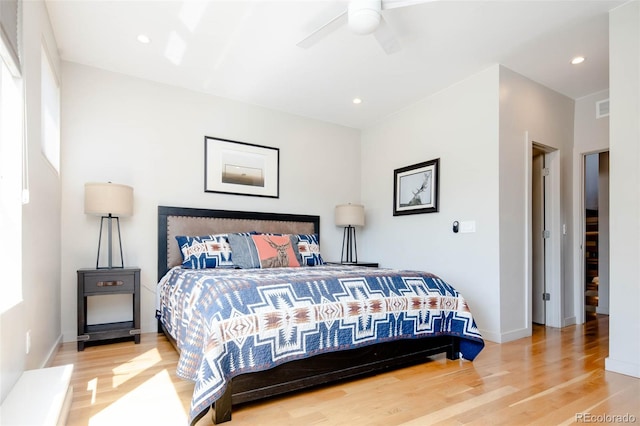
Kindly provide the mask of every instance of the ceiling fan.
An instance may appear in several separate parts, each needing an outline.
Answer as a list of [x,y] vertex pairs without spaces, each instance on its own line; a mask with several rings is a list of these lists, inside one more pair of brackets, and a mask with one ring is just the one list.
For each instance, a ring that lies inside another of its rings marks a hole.
[[385,21],[383,14],[385,10],[410,6],[428,2],[434,0],[350,0],[347,9],[326,23],[299,42],[296,45],[303,48],[308,48],[315,44],[323,38],[343,25],[347,25],[353,33],[362,35],[373,34],[376,39],[386,53],[391,54],[401,50],[401,46],[394,34]]

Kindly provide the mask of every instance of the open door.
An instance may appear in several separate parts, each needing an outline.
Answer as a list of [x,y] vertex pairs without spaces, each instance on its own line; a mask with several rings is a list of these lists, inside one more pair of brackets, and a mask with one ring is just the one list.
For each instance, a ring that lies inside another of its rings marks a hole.
[[545,152],[534,146],[532,149],[532,185],[531,192],[532,196],[531,205],[532,210],[531,214],[532,222],[532,322],[538,324],[545,324],[546,310],[545,296],[546,291],[545,282],[545,240],[544,236],[545,226],[545,186],[544,184]]
[[529,308],[531,323],[543,324],[552,327],[562,327],[562,304],[563,294],[561,280],[562,275],[561,254],[561,245],[564,228],[561,223],[560,216],[560,159],[558,150],[530,140],[530,171],[527,192],[529,193],[528,244],[529,258],[528,287],[530,298]]

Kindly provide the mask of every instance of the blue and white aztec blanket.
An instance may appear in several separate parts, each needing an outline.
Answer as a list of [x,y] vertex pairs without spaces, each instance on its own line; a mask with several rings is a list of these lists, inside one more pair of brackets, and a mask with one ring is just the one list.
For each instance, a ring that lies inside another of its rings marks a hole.
[[465,359],[472,361],[485,345],[464,298],[452,287],[434,275],[422,272],[334,265],[312,267],[261,269],[209,269],[201,270],[174,268],[158,284],[158,317],[176,341],[181,353],[176,373],[181,377],[196,382],[190,412],[190,422],[222,395],[229,379],[240,374],[268,369],[291,360],[309,357],[320,353],[354,348],[385,341],[447,335],[460,337],[460,352]]

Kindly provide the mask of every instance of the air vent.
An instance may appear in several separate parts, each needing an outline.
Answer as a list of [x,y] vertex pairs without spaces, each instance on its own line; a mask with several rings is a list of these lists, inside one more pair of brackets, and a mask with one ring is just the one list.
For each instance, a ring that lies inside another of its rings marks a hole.
[[596,102],[596,118],[600,119],[598,118],[608,117],[610,113],[610,104],[609,99],[606,99],[601,101]]

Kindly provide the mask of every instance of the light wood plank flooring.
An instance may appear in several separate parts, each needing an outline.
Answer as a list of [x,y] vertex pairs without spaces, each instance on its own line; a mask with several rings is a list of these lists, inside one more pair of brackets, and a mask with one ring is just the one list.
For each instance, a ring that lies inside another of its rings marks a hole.
[[[440,356],[426,363],[370,377],[318,388],[235,408],[230,426],[259,425],[429,425],[433,424],[520,425],[530,424],[555,425],[578,423],[614,423],[625,418],[640,423],[640,379],[604,371],[604,360],[608,354],[608,316],[600,316],[587,324],[558,329],[535,326],[533,336],[504,344],[488,343],[475,361],[452,361]],[[85,348],[85,352],[76,352],[76,344],[64,343],[55,358],[54,365],[75,364],[72,382],[74,393],[68,425],[185,425],[193,385],[178,378],[175,373],[178,355],[163,335],[142,334],[141,343],[125,342]],[[208,414],[197,426],[211,424]]]

